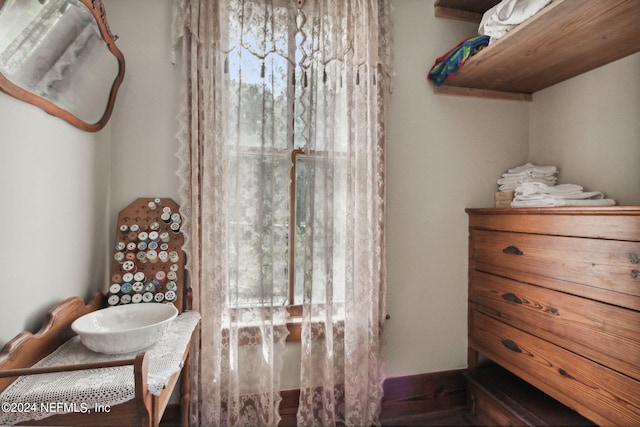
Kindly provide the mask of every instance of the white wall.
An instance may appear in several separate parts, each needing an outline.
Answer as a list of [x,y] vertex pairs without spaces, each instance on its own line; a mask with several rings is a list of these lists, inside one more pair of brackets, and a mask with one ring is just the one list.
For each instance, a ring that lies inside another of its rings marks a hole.
[[589,191],[601,191],[623,205],[640,204],[640,52],[559,84],[535,94],[530,117],[530,159],[538,164],[555,164],[560,168],[559,182],[579,184]]
[[387,375],[391,377],[466,367],[467,236],[465,207],[492,207],[496,181],[505,169],[526,160],[528,137],[528,104],[510,101],[481,100],[470,98],[435,96],[426,76],[435,59],[474,31],[476,25],[449,20],[437,19],[433,16],[433,3],[420,0],[394,0],[392,5],[395,76],[391,101],[387,164],[388,312],[391,316],[385,331],[387,346]]
[[102,280],[106,273],[106,261],[110,163],[109,126],[97,133],[90,133],[79,130],[37,108],[0,93],[0,127],[1,131],[0,180],[2,239],[0,247],[0,270],[2,274],[2,296],[0,300],[0,347],[24,329],[35,333],[40,327],[45,313],[53,306],[70,296],[80,296],[86,299],[94,291],[102,288]]
[[178,164],[175,154],[177,147],[175,136],[177,131],[176,120],[178,101],[178,68],[171,64],[171,33],[170,29],[172,0],[104,0],[110,25],[114,34],[119,36],[117,44],[125,56],[126,64],[125,79],[121,87],[117,107],[113,114],[111,183],[113,188],[112,199],[111,236],[115,231],[118,212],[136,199],[142,197],[168,197],[177,202],[178,179],[175,174]]

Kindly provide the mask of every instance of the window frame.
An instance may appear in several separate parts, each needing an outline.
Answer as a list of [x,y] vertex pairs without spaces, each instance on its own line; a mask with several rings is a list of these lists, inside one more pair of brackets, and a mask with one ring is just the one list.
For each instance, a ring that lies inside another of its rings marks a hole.
[[289,296],[291,303],[288,307],[289,314],[293,317],[302,317],[302,305],[297,305],[293,304],[295,295],[295,247],[296,225],[296,194],[297,160],[299,156],[305,156],[308,154],[302,149],[298,148],[291,151],[290,184],[290,202],[289,225],[289,255],[288,260],[289,264],[288,268],[289,292]]
[[[290,204],[289,208],[288,243],[288,303],[285,307],[290,317],[286,324],[290,333],[286,341],[301,341],[303,304],[294,304],[295,298],[295,254],[296,232],[296,166],[298,158],[302,156],[309,158],[322,157],[328,154],[324,151],[309,150],[302,148],[298,148],[295,142],[295,119],[296,115],[295,106],[296,93],[298,89],[297,84],[307,86],[307,73],[294,63],[290,63],[287,69],[286,82],[294,82],[294,86],[287,99],[287,117],[283,119],[288,121],[287,148],[270,148],[269,151],[273,150],[278,152],[289,151],[291,163],[289,172],[290,180],[289,192]],[[289,23],[287,30],[289,43],[289,55],[295,58],[298,45],[296,36],[297,30],[296,17],[298,13],[291,13],[292,19]],[[241,150],[243,155],[251,155],[260,149],[244,146]],[[274,0],[274,6],[288,8],[289,4],[284,0]],[[343,324],[344,319],[335,321]]]

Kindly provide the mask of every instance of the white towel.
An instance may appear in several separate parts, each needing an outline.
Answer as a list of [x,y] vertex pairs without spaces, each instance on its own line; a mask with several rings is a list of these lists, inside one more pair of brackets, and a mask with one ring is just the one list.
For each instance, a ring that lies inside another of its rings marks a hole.
[[529,200],[518,200],[514,199],[511,203],[511,207],[552,207],[557,206],[555,200],[551,199]]
[[551,179],[547,178],[529,178],[518,180],[499,180],[498,187],[499,191],[513,191],[520,185],[526,182],[538,182],[552,186],[557,182],[555,177]]
[[511,206],[515,208],[520,207],[550,207],[573,206],[613,206],[617,203],[612,199],[582,199],[578,200],[560,199],[556,199],[552,201],[551,200],[523,201],[516,200],[512,201]]
[[538,166],[530,163],[526,163],[523,165],[512,168],[508,170],[508,174],[512,174],[527,173],[531,172],[545,175],[549,175],[553,174],[557,172],[557,166]]
[[617,203],[612,199],[606,199],[598,199],[576,200],[559,200],[557,206],[613,206]]
[[556,166],[539,166],[529,163],[524,164],[510,169],[500,177],[497,181],[499,191],[510,191],[515,190],[518,185],[527,182],[537,182],[551,186],[556,184],[558,170]]
[[583,187],[575,184],[566,184],[550,185],[540,182],[525,182],[517,187],[517,193],[521,195],[542,194],[558,195],[561,196],[563,195],[579,193],[583,191]]
[[587,192],[583,191],[583,187],[575,184],[561,184],[553,186],[538,182],[526,182],[516,186],[514,198],[511,204],[512,207],[544,207],[567,206],[608,206],[615,205],[615,201],[611,199],[605,199],[603,192]]
[[500,185],[509,184],[522,184],[528,182],[538,182],[542,184],[554,185],[556,181],[556,177],[547,177],[525,176],[519,177],[505,177],[498,179],[497,183]]
[[491,42],[503,36],[513,28],[533,16],[553,0],[504,0],[485,12],[481,21],[478,31],[479,35],[487,35],[491,37]]
[[549,197],[559,199],[603,199],[605,195],[601,192],[584,192],[581,186],[574,184],[561,184],[553,186],[550,186],[543,183],[533,182],[528,182],[520,185],[516,188],[515,196],[523,200],[527,199],[532,200]]

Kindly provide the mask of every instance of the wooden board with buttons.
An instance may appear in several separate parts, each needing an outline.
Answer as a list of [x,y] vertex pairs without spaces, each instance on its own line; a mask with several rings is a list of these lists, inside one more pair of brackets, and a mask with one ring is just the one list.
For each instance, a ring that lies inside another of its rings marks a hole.
[[118,217],[109,290],[107,294],[107,304],[111,306],[125,304],[148,303],[173,303],[181,313],[183,309],[184,289],[185,277],[184,273],[185,257],[182,249],[184,237],[181,231],[182,218],[179,212],[179,207],[173,200],[166,198],[139,198],[121,211]]

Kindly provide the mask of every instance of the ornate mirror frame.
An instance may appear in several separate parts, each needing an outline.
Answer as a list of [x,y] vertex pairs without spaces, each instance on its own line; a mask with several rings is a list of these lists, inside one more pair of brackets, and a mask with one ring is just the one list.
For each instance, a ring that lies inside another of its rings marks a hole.
[[[110,89],[104,112],[99,120],[94,123],[89,123],[66,109],[49,100],[13,83],[0,72],[0,90],[18,99],[39,107],[48,113],[64,120],[76,127],[86,131],[95,132],[103,128],[110,118],[114,105],[117,92],[124,78],[125,65],[124,56],[115,44],[116,37],[112,34],[107,21],[105,8],[101,0],[74,0],[78,3],[82,3],[90,11],[96,22],[101,37],[110,53],[114,55],[118,65],[118,70]],[[7,0],[0,0],[0,14],[5,4]]]

